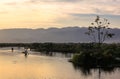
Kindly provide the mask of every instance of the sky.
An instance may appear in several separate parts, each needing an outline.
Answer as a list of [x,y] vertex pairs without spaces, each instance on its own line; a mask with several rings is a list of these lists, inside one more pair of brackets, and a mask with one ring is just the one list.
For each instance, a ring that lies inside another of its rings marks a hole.
[[93,22],[96,17],[96,15],[99,15],[100,17],[108,19],[111,24],[110,27],[113,28],[120,28],[120,8],[119,3],[120,5],[120,0],[0,0],[0,29],[19,28],[30,28],[34,29],[39,28],[44,28],[57,27],[57,28],[78,26],[83,27],[87,27],[89,26],[91,22]]

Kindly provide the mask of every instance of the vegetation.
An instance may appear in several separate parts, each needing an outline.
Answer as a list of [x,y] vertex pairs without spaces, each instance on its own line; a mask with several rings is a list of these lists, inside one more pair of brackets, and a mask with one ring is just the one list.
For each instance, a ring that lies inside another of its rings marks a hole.
[[109,29],[109,24],[110,24],[107,19],[103,18],[105,19],[101,19],[98,15],[97,17],[93,23],[90,24],[92,25],[88,27],[88,32],[85,33],[90,36],[90,37],[93,41],[94,43],[98,43],[99,47],[107,38],[111,38],[116,34],[109,32],[110,27]]
[[101,51],[98,51],[98,47],[94,47],[91,49],[87,49],[86,51],[82,51],[79,53],[74,55],[72,59],[72,62],[77,65],[84,66],[99,67],[100,66],[101,67],[110,66],[108,67],[116,66],[120,66],[120,55],[119,57],[120,53],[120,45],[118,44],[103,44],[101,47]]
[[77,43],[33,43],[30,48],[36,51],[45,52],[55,52],[68,53],[73,53],[78,52],[81,50],[79,49],[81,46],[81,44]]
[[85,33],[90,36],[92,39],[94,43],[91,49],[87,49],[83,51],[80,52],[80,53],[73,56],[72,61],[75,64],[84,66],[97,67],[107,67],[116,66],[120,66],[120,59],[119,55],[120,51],[120,46],[118,46],[115,44],[108,45],[104,44],[103,45],[104,41],[108,38],[112,38],[115,34],[114,33],[110,33],[109,30],[110,28],[108,27],[110,23],[109,23],[107,19],[103,19],[103,21],[98,15],[94,22],[93,24],[92,22],[90,27],[88,27],[88,32]]
[[30,47],[32,45],[29,43],[0,43],[0,47]]

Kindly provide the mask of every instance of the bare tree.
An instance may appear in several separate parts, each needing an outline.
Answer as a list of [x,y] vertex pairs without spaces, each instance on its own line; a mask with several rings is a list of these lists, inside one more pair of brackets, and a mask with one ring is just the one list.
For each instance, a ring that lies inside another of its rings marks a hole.
[[111,38],[116,34],[109,32],[110,27],[109,29],[109,26],[110,24],[108,20],[104,18],[100,18],[98,15],[93,23],[91,23],[91,24],[88,28],[88,32],[84,33],[86,34],[90,36],[90,37],[93,41],[94,42],[99,44],[99,46],[107,39]]

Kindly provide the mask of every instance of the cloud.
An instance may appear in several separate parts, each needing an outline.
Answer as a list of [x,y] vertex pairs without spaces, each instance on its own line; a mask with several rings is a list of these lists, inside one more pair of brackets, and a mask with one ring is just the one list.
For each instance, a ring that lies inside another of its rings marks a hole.
[[9,12],[5,11],[0,11],[0,14],[7,14]]
[[53,11],[57,10],[60,13],[79,13],[84,14],[82,13],[89,14],[108,14],[119,15],[120,13],[120,7],[119,9],[120,0],[26,0],[19,2],[14,2],[16,1],[12,2],[6,3],[7,6],[13,6],[15,9],[16,5],[18,7],[16,8],[25,7],[23,8],[30,7],[28,8],[32,10],[35,9],[33,10],[38,9],[44,8],[41,10],[45,9],[43,10],[52,10],[50,11],[54,10]]
[[16,2],[8,2],[3,4],[10,6],[15,6],[19,4]]
[[28,1],[32,3],[41,2],[73,2],[84,1],[82,0],[30,0]]
[[[87,26],[90,25],[91,21],[92,23],[96,17],[94,17],[98,15],[99,14],[83,14],[79,13],[81,14],[77,13],[72,13],[74,14],[68,14],[71,15],[72,20],[76,22],[78,24],[79,22],[79,25]],[[120,15],[115,15],[111,14],[107,15],[109,14],[105,14],[103,15],[99,15],[101,18],[105,18],[109,20],[108,21],[112,24],[110,24],[110,27],[115,28],[119,28],[120,26],[120,21],[119,23],[120,19]],[[71,20],[71,22],[72,22],[72,21]]]
[[[85,22],[90,21],[87,19],[92,19],[88,17],[99,15],[111,15],[115,16],[120,15],[120,7],[119,9],[120,0],[23,0],[19,1],[15,0],[14,1],[10,1],[3,4],[5,5],[1,7],[6,8],[6,11],[12,13],[9,16],[11,15],[18,19],[19,20],[20,18],[20,22],[18,20],[18,23],[21,23],[24,22],[24,24],[29,25],[29,24],[34,26],[35,23],[37,26],[42,25],[47,27],[48,26],[56,25],[60,26],[73,25],[89,25]],[[119,26],[119,23],[118,24]]]

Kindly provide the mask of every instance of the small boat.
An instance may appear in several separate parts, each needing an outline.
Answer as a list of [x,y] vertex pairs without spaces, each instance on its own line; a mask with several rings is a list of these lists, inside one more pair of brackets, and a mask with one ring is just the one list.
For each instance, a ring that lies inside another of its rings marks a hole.
[[25,54],[25,51],[21,52],[24,54]]

